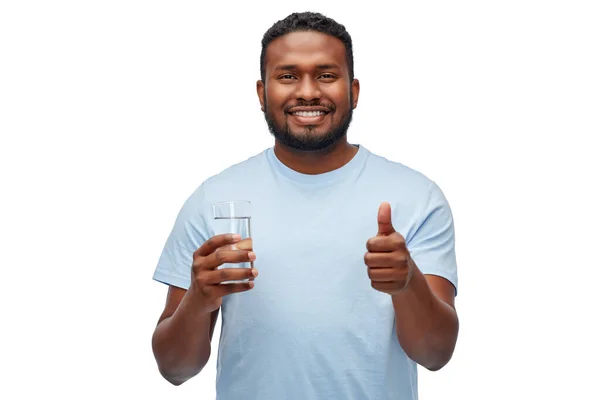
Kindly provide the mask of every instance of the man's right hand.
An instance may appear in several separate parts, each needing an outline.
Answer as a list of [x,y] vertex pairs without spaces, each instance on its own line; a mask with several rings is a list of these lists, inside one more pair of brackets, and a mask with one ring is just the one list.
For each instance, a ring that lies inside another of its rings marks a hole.
[[[223,234],[212,237],[193,253],[192,276],[190,290],[191,294],[199,299],[204,312],[209,313],[218,309],[222,303],[222,297],[228,294],[248,291],[254,287],[253,279],[259,274],[255,268],[229,268],[217,269],[221,264],[228,263],[253,262],[256,258],[252,250],[251,238],[240,242],[240,235]],[[241,283],[230,283],[225,284],[221,282],[242,280],[248,278],[252,280]]]

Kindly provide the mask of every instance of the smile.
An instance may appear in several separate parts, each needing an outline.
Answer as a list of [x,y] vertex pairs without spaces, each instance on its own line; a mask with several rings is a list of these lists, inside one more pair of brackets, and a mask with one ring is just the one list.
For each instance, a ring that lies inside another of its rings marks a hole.
[[325,121],[327,117],[328,113],[323,111],[297,111],[289,113],[290,120],[295,124],[302,126],[319,125]]
[[298,111],[296,112],[292,112],[291,115],[303,117],[317,117],[323,115],[327,114],[326,113],[322,111]]

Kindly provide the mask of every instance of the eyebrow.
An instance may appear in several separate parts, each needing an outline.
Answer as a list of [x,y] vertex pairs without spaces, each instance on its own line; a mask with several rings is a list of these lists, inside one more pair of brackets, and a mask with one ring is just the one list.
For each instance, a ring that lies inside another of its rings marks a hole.
[[317,69],[340,69],[340,67],[336,64],[319,64],[318,66],[317,64]]
[[275,70],[288,70],[286,71],[294,70],[297,68],[295,67],[297,66],[289,64],[291,65],[279,65],[275,67]]
[[[279,70],[292,71],[297,69],[297,65],[289,64],[285,65],[280,65],[275,67],[275,70]],[[319,64],[315,67],[320,70],[329,69],[340,69],[340,67],[336,64]]]

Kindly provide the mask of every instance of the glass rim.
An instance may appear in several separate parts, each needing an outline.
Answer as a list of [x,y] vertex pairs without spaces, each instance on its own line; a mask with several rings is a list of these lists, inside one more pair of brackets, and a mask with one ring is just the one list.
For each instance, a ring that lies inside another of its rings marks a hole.
[[248,200],[230,200],[228,201],[224,201],[214,202],[213,205],[214,206],[229,204],[250,204],[252,203]]

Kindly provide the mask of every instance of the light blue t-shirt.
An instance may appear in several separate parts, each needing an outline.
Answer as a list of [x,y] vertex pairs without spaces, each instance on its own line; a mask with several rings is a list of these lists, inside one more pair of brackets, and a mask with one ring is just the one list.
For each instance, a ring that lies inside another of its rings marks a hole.
[[252,204],[252,231],[254,250],[257,256],[254,266],[260,271],[252,290],[223,297],[222,326],[217,363],[217,400],[338,400],[394,400],[417,399],[417,364],[407,357],[397,340],[391,296],[372,289],[364,260],[367,240],[378,233],[377,215],[380,204],[385,201],[391,203],[393,227],[405,237],[412,258],[423,273],[444,277],[457,287],[457,270],[454,246],[454,226],[450,208],[440,188],[421,173],[371,153],[362,145],[351,161],[339,169],[321,175],[307,175],[296,172],[280,162],[271,148],[206,180],[183,205],[161,256],[154,275],[154,280],[187,289],[190,284],[192,254],[202,243],[215,234],[211,203],[230,200],[249,200]]

